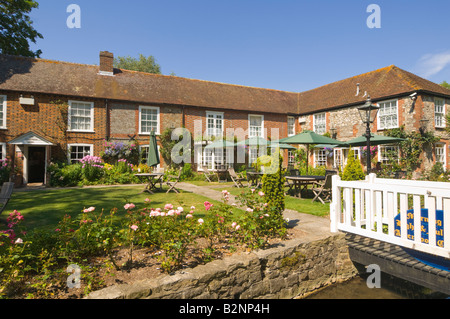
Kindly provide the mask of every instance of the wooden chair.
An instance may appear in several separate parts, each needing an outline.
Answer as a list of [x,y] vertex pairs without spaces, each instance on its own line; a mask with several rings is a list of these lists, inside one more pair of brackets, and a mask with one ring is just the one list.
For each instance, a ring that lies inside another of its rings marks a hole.
[[323,204],[325,204],[325,202],[330,202],[331,200],[332,184],[332,178],[334,174],[327,174],[323,183],[315,182],[312,188],[312,190],[315,196],[313,200],[313,202],[317,200],[317,199]]
[[209,170],[207,166],[202,166],[203,176],[204,174],[205,178],[208,182],[212,182],[211,178],[214,176],[214,173],[210,171]]
[[180,180],[182,172],[182,169],[180,168],[178,176],[170,175],[167,176],[168,180],[167,179],[166,183],[169,187],[168,191],[166,192],[168,193],[172,191],[176,192],[174,193],[179,193],[179,190],[175,188],[175,187]]
[[1,188],[0,195],[0,206],[1,204],[0,210],[0,214],[4,211],[10,199],[13,192],[14,187],[14,183],[10,182],[5,182]]
[[241,188],[245,187],[242,183],[242,181],[248,180],[246,178],[241,175],[239,175],[235,172],[234,168],[228,168],[228,172],[230,176],[236,187]]

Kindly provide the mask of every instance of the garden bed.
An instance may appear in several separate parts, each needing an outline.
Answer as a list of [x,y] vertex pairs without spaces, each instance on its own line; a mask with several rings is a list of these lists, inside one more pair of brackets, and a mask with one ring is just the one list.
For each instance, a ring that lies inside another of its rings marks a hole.
[[[286,222],[281,214],[273,210],[266,202],[264,194],[250,191],[241,197],[241,205],[245,212],[228,203],[230,194],[223,190],[224,204],[213,204],[206,201],[200,207],[182,208],[167,204],[161,209],[153,209],[148,199],[138,207],[131,203],[124,205],[121,219],[118,224],[114,209],[109,214],[93,207],[87,208],[75,218],[66,215],[58,224],[56,228],[51,228],[29,235],[20,227],[25,218],[18,210],[10,214],[7,221],[9,229],[0,232],[0,298],[18,298],[57,299],[80,298],[98,289],[120,283],[129,283],[134,281],[169,274],[177,270],[202,264],[241,251],[264,248],[293,236],[293,229],[286,230]],[[77,289],[69,289],[67,279],[73,276],[65,269],[70,265],[76,265],[80,270],[81,287]]]
[[[98,271],[89,275],[91,282],[95,282],[93,286],[89,287],[86,279],[81,279],[81,287],[69,289],[65,282],[49,287],[45,295],[33,295],[33,298],[58,299],[80,299],[85,297],[87,291],[92,291],[120,284],[132,284],[141,280],[152,279],[163,276],[168,276],[172,275],[161,271],[161,262],[157,259],[163,252],[156,248],[140,248],[134,252],[133,263],[130,268],[118,270],[111,266],[106,266],[109,262],[108,257],[102,257],[92,258],[91,262],[92,268],[101,267]],[[182,267],[183,270],[192,268],[206,263],[202,250],[208,246],[206,239],[199,239],[187,253],[188,257]],[[211,260],[221,259],[239,252],[252,251],[245,245],[240,245],[230,250],[230,244],[222,243],[215,248],[214,256],[211,256]],[[119,249],[114,251],[118,264],[123,264],[127,262],[128,258],[128,249]],[[302,231],[293,228],[289,228],[285,239],[289,240],[298,238],[302,235]],[[271,247],[281,242],[280,238],[270,239],[267,247]],[[18,294],[15,298],[24,299],[30,291],[26,293]],[[30,284],[33,284],[33,278],[28,278]]]

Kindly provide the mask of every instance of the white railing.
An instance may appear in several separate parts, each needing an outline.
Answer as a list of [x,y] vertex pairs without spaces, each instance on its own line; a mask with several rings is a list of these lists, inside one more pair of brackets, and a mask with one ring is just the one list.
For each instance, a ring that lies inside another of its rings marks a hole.
[[332,187],[332,201],[330,209],[331,227],[332,232],[344,231],[368,237],[439,256],[450,258],[450,183],[402,180],[386,179],[377,178],[375,174],[370,174],[365,181],[342,181],[339,176],[333,176]]

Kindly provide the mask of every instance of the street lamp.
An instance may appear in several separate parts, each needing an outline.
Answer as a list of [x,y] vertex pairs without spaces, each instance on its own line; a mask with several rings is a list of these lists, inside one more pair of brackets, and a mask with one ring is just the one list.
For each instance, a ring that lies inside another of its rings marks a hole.
[[373,104],[369,96],[364,105],[358,108],[359,113],[363,123],[366,124],[366,131],[365,136],[367,140],[367,174],[371,174],[371,159],[370,148],[371,130],[370,126],[374,121],[380,108],[378,105]]

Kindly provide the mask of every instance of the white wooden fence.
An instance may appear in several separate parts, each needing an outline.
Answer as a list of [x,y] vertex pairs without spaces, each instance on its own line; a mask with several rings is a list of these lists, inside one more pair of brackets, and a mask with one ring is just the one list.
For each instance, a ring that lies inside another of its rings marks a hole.
[[333,176],[332,200],[330,212],[332,232],[344,231],[368,237],[439,256],[450,258],[450,183],[386,179],[377,178],[375,174],[370,174],[365,181],[342,181],[339,176]]

